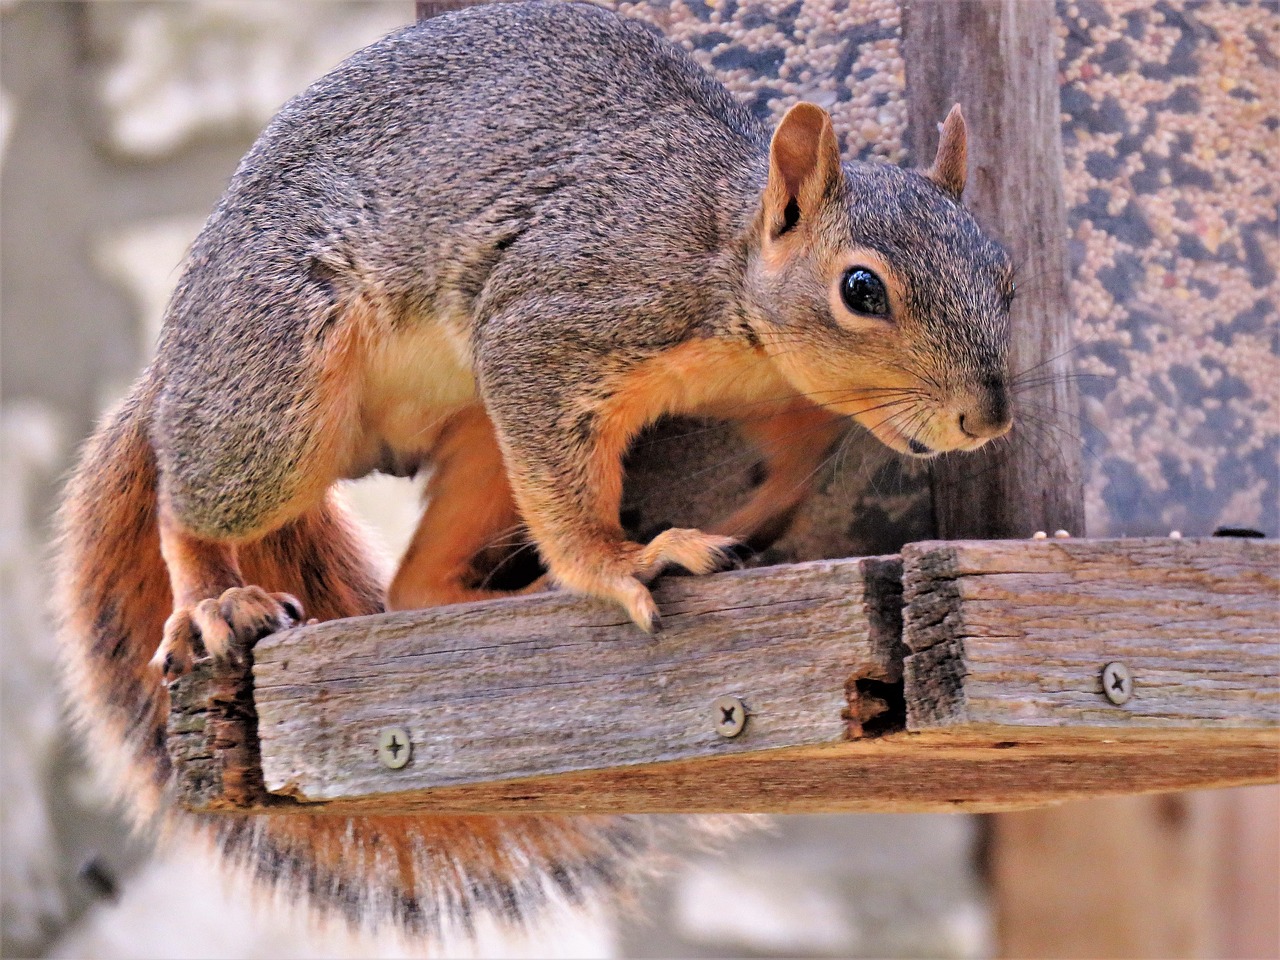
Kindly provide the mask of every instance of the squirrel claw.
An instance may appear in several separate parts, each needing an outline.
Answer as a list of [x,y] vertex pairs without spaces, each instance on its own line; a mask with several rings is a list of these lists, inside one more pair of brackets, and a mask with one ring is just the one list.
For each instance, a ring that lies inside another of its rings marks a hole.
[[166,621],[163,640],[152,659],[153,666],[159,669],[166,684],[190,671],[195,654],[203,653],[233,667],[242,667],[245,661],[244,654],[255,642],[268,634],[303,622],[305,614],[298,600],[286,593],[270,593],[257,586],[229,588],[216,599],[208,598],[191,607],[177,610]]
[[167,685],[190,671],[192,664],[192,651],[190,643],[175,637],[190,630],[189,619],[183,613],[186,623],[173,624],[179,613],[175,613],[166,621],[164,639],[150,661],[151,667],[160,672],[163,683]]
[[628,578],[618,589],[616,597],[635,624],[648,634],[655,634],[661,630],[661,616],[656,604],[648,588],[636,578]]
[[747,545],[739,541],[728,547],[719,549],[716,558],[717,565],[714,569],[715,571],[740,570],[745,568],[747,560],[753,556],[755,552]]

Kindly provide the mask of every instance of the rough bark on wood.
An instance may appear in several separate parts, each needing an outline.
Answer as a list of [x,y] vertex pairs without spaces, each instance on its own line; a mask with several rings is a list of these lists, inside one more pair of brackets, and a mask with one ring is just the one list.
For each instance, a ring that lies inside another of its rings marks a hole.
[[[1274,540],[1150,538],[1130,540],[1064,540],[919,543],[904,548],[904,640],[911,652],[905,666],[908,730],[978,723],[1010,726],[1276,726],[1280,721],[1280,544]],[[1106,699],[1101,684],[1101,669],[1112,660],[1124,662],[1134,677],[1131,698],[1119,706]]]
[[267,793],[262,777],[256,714],[253,699],[252,656],[243,663],[218,665],[208,658],[198,661],[190,673],[171,684],[169,694],[172,706],[168,717],[167,747],[175,774],[175,789],[181,801],[190,808],[212,812],[273,807],[290,801]]
[[1065,529],[1078,536],[1085,534],[1076,390],[1071,375],[1071,316],[1055,38],[1056,10],[1051,0],[971,0],[961,3],[909,0],[903,4],[903,36],[911,152],[918,167],[931,164],[938,144],[937,125],[954,103],[961,103],[969,130],[969,177],[964,200],[981,223],[1007,246],[1020,274],[1012,317],[1011,369],[1022,378],[1014,399],[1015,427],[1008,440],[990,444],[974,455],[939,459],[933,470],[934,513],[938,536],[949,539],[1023,537],[1039,530]]
[[[709,578],[670,578],[655,592],[663,613],[662,633],[643,635],[615,606],[562,593],[365,618],[356,634],[349,623],[333,621],[268,637],[256,648],[255,694],[265,782],[270,790],[312,801],[356,793],[369,795],[559,772],[617,767],[835,741],[858,734],[900,677],[899,569],[896,558],[825,561],[731,573]],[[376,748],[380,729],[404,727],[413,743],[409,765],[393,771],[380,764]],[[716,735],[712,704],[722,695],[741,698],[749,717],[745,730],[732,739]],[[858,679],[878,685],[863,690]]]

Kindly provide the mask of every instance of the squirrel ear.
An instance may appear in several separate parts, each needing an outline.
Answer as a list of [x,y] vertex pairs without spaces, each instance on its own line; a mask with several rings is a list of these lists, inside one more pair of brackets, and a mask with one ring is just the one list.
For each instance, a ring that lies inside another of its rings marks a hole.
[[839,147],[829,115],[821,108],[811,103],[802,102],[791,107],[776,128],[771,141],[769,178],[764,197],[766,222],[770,235],[775,238],[788,231],[817,207],[841,173]]
[[967,129],[959,103],[953,106],[942,124],[937,152],[933,165],[926,172],[926,176],[959,201],[965,186],[967,174]]

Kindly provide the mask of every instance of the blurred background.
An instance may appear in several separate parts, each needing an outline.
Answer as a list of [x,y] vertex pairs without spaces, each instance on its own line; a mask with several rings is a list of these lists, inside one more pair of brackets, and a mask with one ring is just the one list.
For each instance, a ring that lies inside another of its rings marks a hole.
[[[412,1],[209,0],[93,3],[0,1],[0,642],[3,654],[0,950],[5,956],[114,957],[425,956],[422,946],[312,931],[281,907],[262,910],[192,853],[131,839],[61,716],[47,608],[47,521],[75,447],[146,362],[183,254],[252,138],[281,103],[356,48],[413,18]],[[1089,535],[1207,534],[1226,524],[1280,534],[1280,322],[1277,311],[1280,8],[1268,2],[1058,2],[1067,201],[1069,205]],[[630,911],[555,918],[523,939],[486,931],[479,946],[448,945],[446,954],[490,956],[1234,956],[1280,956],[1280,798],[1273,787],[1104,801],[999,817],[935,816],[795,817],[665,876]],[[802,97],[830,108],[848,156],[902,163],[906,119],[896,0],[657,1],[616,6],[656,23],[766,118]],[[393,552],[403,546],[419,509],[411,482],[378,477],[352,486],[353,497]],[[849,551],[877,551],[928,532],[912,493],[928,486],[893,463],[885,530],[851,525]],[[860,494],[831,479],[818,500],[848,510]]]

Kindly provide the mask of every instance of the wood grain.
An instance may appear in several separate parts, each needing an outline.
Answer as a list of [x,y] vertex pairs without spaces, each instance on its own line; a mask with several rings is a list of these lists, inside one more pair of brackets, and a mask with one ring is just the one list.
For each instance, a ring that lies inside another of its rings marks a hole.
[[[740,571],[707,578],[670,578],[656,590],[665,629],[655,637],[643,634],[612,605],[560,593],[365,618],[357,632],[341,621],[280,633],[257,647],[253,682],[267,789],[308,801],[355,795],[368,796],[577,770],[592,770],[838,741],[859,732],[880,705],[860,702],[859,678],[888,687],[901,679],[899,568],[897,560],[855,559]],[[404,727],[412,740],[412,760],[400,770],[385,769],[376,756],[377,733],[386,726]],[[744,732],[729,740],[716,734],[713,703],[725,694],[743,700],[749,716]]]
[[1065,529],[1080,537],[1085,533],[1077,397],[1071,373],[1072,324],[1055,36],[1057,16],[1052,0],[968,0],[962,3],[909,0],[903,4],[903,45],[908,101],[908,142],[914,162],[924,168],[932,162],[938,142],[937,126],[954,103],[961,103],[969,130],[969,176],[964,201],[987,230],[1005,244],[1018,268],[1017,293],[1012,313],[1011,372],[1022,380],[1014,396],[1015,426],[1008,440],[996,442],[969,456],[940,458],[932,469],[936,534],[946,539],[1024,537],[1040,530]]
[[[1148,726],[1276,726],[1280,721],[1280,544],[1275,540],[1149,538],[1130,540],[1064,540],[918,543],[904,549],[904,640],[911,652],[905,666],[908,728],[915,730],[979,723],[1016,727],[1054,725],[1121,727]],[[1123,661],[1135,677],[1133,697],[1117,707],[1102,694],[1101,669],[1110,661]]]
[[190,673],[169,685],[171,707],[167,724],[167,746],[174,772],[174,786],[180,800],[190,808],[212,812],[250,808],[265,809],[291,802],[286,799],[270,795],[263,784],[252,682],[252,654],[243,663],[218,665],[206,658],[198,662]]

